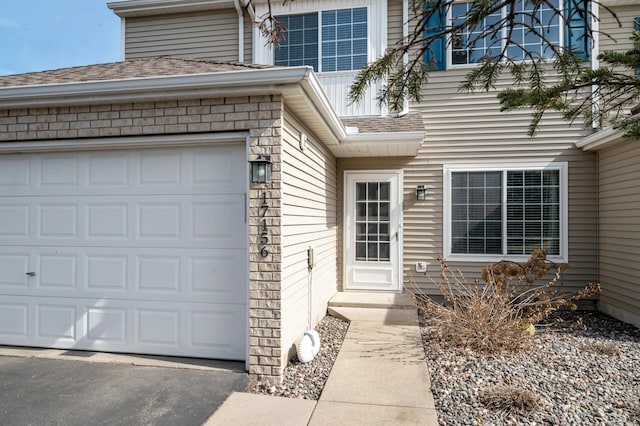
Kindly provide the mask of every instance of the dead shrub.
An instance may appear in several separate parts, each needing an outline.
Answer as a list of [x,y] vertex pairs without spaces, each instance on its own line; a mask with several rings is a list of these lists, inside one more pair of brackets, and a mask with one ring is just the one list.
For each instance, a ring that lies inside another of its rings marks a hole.
[[[441,293],[446,301],[444,305],[437,303],[423,293],[418,287],[414,285],[414,295],[420,308],[434,327],[434,331],[442,338],[454,344],[482,353],[491,353],[521,350],[527,345],[529,338],[534,332],[534,325],[558,309],[567,307],[575,310],[575,300],[593,295],[599,290],[599,286],[590,284],[576,293],[568,294],[556,288],[562,273],[569,265],[557,265],[547,261],[545,250],[535,250],[527,262],[519,263],[505,261],[486,266],[482,271],[483,284],[477,279],[471,283],[467,282],[461,271],[453,271],[442,258],[438,257],[441,267],[441,280],[437,283]],[[556,270],[553,278],[542,284],[536,284],[535,281],[545,276],[552,269]]]
[[620,354],[620,350],[618,346],[613,343],[597,342],[589,345],[584,345],[580,348],[584,352],[588,352],[600,355],[605,355],[611,357],[617,356]]
[[495,386],[481,390],[478,397],[480,402],[490,409],[502,412],[505,415],[516,414],[525,415],[542,405],[542,400],[530,391],[513,386]]

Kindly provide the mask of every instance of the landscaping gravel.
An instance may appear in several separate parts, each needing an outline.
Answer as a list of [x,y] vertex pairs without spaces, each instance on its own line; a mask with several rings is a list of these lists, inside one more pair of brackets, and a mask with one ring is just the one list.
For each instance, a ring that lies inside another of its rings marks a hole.
[[303,364],[295,356],[285,369],[282,383],[274,386],[264,382],[253,382],[249,384],[248,392],[303,399],[318,400],[330,372],[337,357],[348,328],[348,322],[331,316],[327,316],[321,320],[316,328],[320,336],[321,344],[320,351],[311,362]]
[[[601,313],[563,311],[552,316],[546,325],[538,326],[528,349],[518,353],[485,355],[458,348],[438,338],[427,318],[421,325],[421,333],[431,377],[433,391],[439,423],[446,426],[493,425],[640,425],[640,329],[621,322]],[[316,328],[321,337],[321,350],[312,362],[304,364],[295,359],[286,367],[282,383],[273,386],[266,383],[254,382],[250,384],[248,392],[296,398],[318,400],[348,329],[348,322],[327,315]],[[531,396],[529,403],[538,404],[533,410],[496,408],[496,402],[515,397],[522,398],[523,393]]]
[[[552,319],[557,321],[537,328],[529,349],[515,354],[482,355],[463,349],[457,349],[437,338],[427,319],[421,328],[426,355],[428,360],[439,423],[445,425],[640,425],[640,330],[600,313],[566,311],[555,315]],[[495,392],[509,393],[509,389],[529,391],[532,396],[539,399],[540,405],[531,411],[489,409],[486,405],[489,396],[495,397]]]

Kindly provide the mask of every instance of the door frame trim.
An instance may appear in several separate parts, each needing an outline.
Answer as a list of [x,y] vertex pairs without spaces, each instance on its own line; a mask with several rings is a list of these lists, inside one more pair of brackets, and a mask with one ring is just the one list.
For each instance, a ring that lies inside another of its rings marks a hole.
[[[349,292],[361,292],[365,291],[395,293],[403,293],[403,250],[404,246],[403,241],[403,207],[404,171],[401,169],[364,169],[362,170],[345,170],[343,173],[343,186],[342,237],[342,291]],[[396,259],[397,263],[395,270],[398,282],[397,289],[391,290],[363,290],[347,289],[347,211],[348,205],[347,201],[348,193],[347,183],[349,175],[382,174],[380,173],[391,174],[396,174],[398,178],[397,190],[398,192],[398,235],[397,239],[398,247],[398,253]]]

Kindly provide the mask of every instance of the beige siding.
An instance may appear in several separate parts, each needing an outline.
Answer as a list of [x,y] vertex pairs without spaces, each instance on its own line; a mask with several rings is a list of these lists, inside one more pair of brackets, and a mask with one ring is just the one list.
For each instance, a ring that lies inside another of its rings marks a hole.
[[253,23],[249,15],[245,11],[244,24],[244,63],[253,63],[252,54],[252,43]]
[[614,18],[612,14],[601,9],[601,17],[600,30],[604,33],[600,35],[600,51],[610,50],[623,51],[633,48],[632,44],[629,38],[634,28],[634,18],[640,15],[640,6],[629,6],[619,7],[611,7],[620,23]]
[[600,281],[602,286],[601,303],[614,307],[636,317],[636,325],[640,326],[640,283],[637,279],[640,275],[640,217],[638,213],[640,209],[640,144],[634,140],[622,142],[599,152],[599,181],[600,201],[599,224],[600,256],[599,262],[600,272]]
[[387,45],[390,48],[394,47],[398,42],[402,41],[403,12],[402,11],[402,0],[388,0],[387,9],[387,38],[388,36]]
[[[308,133],[308,147],[302,151],[299,144],[300,132],[305,129],[288,113],[283,128],[282,169],[282,283],[281,291],[282,303],[282,335],[284,352],[291,348],[289,354],[283,352],[283,363],[292,352],[294,344],[310,326],[314,327],[326,314],[327,302],[337,291],[337,271],[336,258],[337,252],[336,177],[336,159],[318,140]],[[308,269],[307,250],[313,247],[315,262],[313,269]]]
[[130,18],[126,18],[125,53],[125,59],[131,59],[166,55],[223,61],[238,61],[238,19],[236,9],[221,10]]
[[[595,156],[576,149],[574,144],[584,133],[580,122],[571,127],[556,114],[549,114],[541,124],[536,137],[532,139],[526,134],[531,116],[528,111],[501,113],[495,91],[470,94],[459,93],[457,89],[468,70],[458,70],[432,73],[429,83],[424,91],[423,103],[414,106],[422,111],[426,129],[426,138],[422,149],[405,174],[405,181],[410,190],[418,184],[424,184],[431,189],[427,202],[417,204],[405,211],[405,269],[419,260],[427,260],[435,268],[434,258],[443,251],[443,164],[478,163],[511,163],[568,162],[569,172],[568,192],[569,196],[569,261],[572,268],[566,273],[566,286],[580,286],[596,279],[596,242],[594,236],[596,225]],[[478,272],[479,264],[457,264],[469,276]],[[499,84],[498,90],[506,88],[509,82],[505,77]]]

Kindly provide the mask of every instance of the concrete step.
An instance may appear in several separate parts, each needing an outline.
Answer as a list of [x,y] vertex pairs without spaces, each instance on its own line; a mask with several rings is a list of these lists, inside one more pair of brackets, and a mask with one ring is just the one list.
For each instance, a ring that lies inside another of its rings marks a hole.
[[408,307],[414,307],[415,303],[411,295],[403,293],[359,292],[337,292],[329,302],[330,307],[374,308],[395,309],[404,309]]
[[389,293],[356,292],[339,292],[329,302],[328,311],[330,315],[350,321],[369,321],[384,324],[415,324],[417,319],[415,303],[409,294]]

